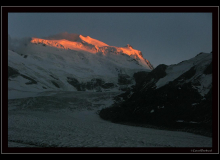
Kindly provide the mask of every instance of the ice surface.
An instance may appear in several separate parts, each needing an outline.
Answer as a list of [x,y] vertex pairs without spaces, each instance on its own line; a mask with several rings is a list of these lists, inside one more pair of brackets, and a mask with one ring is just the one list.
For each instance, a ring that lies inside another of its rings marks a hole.
[[160,130],[117,124],[101,119],[97,113],[102,108],[107,107],[113,103],[112,97],[120,93],[118,92],[108,92],[103,93],[93,92],[43,92],[38,94],[38,96],[26,98],[8,100],[8,147],[212,147],[212,138],[183,132]]

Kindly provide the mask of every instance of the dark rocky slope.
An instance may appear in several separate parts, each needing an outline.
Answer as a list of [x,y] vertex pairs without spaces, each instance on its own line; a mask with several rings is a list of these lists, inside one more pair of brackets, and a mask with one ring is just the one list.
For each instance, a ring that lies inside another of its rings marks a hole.
[[[115,103],[111,107],[101,110],[99,114],[101,118],[117,123],[129,124],[143,126],[152,126],[167,129],[187,131],[204,135],[211,136],[212,130],[212,85],[209,85],[209,88],[206,88],[206,94],[202,94],[198,88],[204,87],[207,83],[207,75],[212,75],[212,65],[211,54],[204,54],[196,56],[194,59],[185,61],[180,64],[170,66],[164,65],[160,65],[149,73],[140,72],[135,74],[134,77],[136,81],[136,85],[133,89],[115,97]],[[171,80],[161,87],[157,87],[157,82],[161,79],[167,76],[167,71],[170,74],[167,70],[171,68],[174,69],[180,66],[188,67],[185,71],[173,80]],[[205,64],[201,62],[206,61]],[[209,59],[209,62],[206,60]]]

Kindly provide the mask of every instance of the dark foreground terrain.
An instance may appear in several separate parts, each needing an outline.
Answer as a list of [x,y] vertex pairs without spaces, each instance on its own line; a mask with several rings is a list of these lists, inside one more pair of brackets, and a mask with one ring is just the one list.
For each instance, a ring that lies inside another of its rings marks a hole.
[[101,118],[117,123],[134,125],[139,126],[150,126],[156,128],[173,130],[177,131],[181,130],[207,136],[212,136],[212,62],[212,53],[201,53],[191,59],[178,64],[169,66],[162,64],[158,66],[150,72],[139,72],[134,74],[136,85],[132,88],[124,93],[115,97],[115,103],[110,107],[101,110],[99,114]]

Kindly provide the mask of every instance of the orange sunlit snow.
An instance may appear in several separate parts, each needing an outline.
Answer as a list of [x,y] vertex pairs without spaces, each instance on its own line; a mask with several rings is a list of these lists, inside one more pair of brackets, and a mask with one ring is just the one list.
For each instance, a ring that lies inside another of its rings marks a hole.
[[98,47],[107,46],[109,46],[103,42],[100,41],[92,38],[88,36],[85,37],[81,35],[79,35],[79,38],[83,41],[89,43],[87,44],[91,44]]
[[88,36],[85,36],[79,35],[79,39],[76,41],[71,41],[64,39],[55,40],[51,40],[36,38],[32,38],[31,43],[39,44],[40,43],[49,46],[64,49],[79,50],[89,52],[94,54],[98,52],[102,52],[104,55],[110,51],[116,53],[122,53],[126,54],[130,56],[133,56],[140,59],[142,61],[146,60],[142,57],[141,51],[132,48],[129,44],[124,47],[120,47],[110,46],[107,44],[98,40],[92,38]]
[[32,38],[31,43],[36,43],[36,44],[40,43],[53,47],[64,49],[81,50],[93,53],[96,53],[97,52],[96,48],[83,45],[81,42],[74,42],[63,39],[59,40],[49,40],[37,38]]

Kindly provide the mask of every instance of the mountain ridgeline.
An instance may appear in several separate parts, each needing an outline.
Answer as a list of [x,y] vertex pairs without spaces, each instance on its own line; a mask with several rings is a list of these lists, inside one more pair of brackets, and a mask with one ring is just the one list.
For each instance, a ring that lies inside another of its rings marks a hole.
[[117,123],[127,124],[141,126],[151,126],[156,128],[187,131],[208,136],[212,136],[212,53],[201,53],[189,60],[184,61],[178,64],[169,66],[162,64],[158,66],[150,72],[139,72],[134,74],[136,84],[133,89],[115,97],[115,102],[111,107],[103,109],[99,112],[101,118]]

